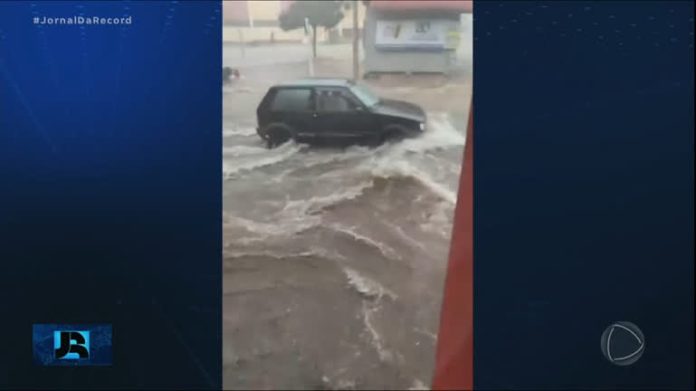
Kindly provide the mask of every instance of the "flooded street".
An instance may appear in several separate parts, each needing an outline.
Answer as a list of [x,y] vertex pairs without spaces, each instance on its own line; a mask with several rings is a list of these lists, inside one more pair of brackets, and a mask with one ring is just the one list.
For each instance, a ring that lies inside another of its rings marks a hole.
[[[288,54],[286,62],[270,64],[264,60],[270,47],[246,48],[243,60],[238,47],[224,47],[224,65],[238,67],[243,79],[223,88],[223,220],[224,228],[223,335],[224,385],[225,389],[274,388],[292,389],[427,388],[430,383],[434,364],[435,344],[465,133],[471,89],[471,71],[462,67],[461,74],[452,77],[392,75],[364,82],[381,97],[405,100],[421,105],[428,113],[428,130],[421,137],[374,148],[354,147],[343,149],[317,148],[291,142],[270,151],[256,134],[255,108],[272,83],[308,76],[300,45],[294,58]],[[350,45],[321,45],[315,69],[317,76],[350,76]]]

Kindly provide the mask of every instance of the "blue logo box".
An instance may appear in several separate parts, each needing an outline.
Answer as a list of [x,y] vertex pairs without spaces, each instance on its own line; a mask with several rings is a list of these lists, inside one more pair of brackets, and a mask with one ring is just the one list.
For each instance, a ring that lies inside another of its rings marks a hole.
[[33,324],[33,359],[35,364],[43,366],[108,366],[112,364],[112,326],[108,324]]

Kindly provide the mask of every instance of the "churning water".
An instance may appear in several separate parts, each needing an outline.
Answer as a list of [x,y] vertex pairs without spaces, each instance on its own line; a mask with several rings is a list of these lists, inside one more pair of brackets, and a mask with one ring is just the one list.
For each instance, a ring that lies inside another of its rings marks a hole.
[[428,113],[429,129],[421,137],[375,147],[352,147],[344,149],[315,148],[291,142],[274,149],[266,149],[252,127],[234,125],[223,130],[225,317],[225,387],[395,388],[419,387],[430,382],[441,298],[465,137],[464,129],[456,128],[446,113]]

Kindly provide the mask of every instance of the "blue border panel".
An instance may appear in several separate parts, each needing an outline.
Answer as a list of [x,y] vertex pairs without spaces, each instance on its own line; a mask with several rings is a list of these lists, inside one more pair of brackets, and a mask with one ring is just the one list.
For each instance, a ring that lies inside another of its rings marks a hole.
[[[212,1],[184,2],[43,2],[0,2],[0,298],[2,349],[0,356],[0,388],[115,388],[212,389],[221,387],[221,79],[221,3]],[[113,328],[112,365],[108,367],[40,367],[32,361],[32,325],[37,323],[60,324],[111,324]],[[131,25],[36,25],[34,17],[132,17]]]
[[[476,1],[474,13],[475,206],[474,227],[475,388],[483,389],[635,388],[666,389],[694,387],[694,186],[694,95],[693,2],[680,1],[600,2],[520,2]],[[603,357],[599,343],[604,329],[616,320],[635,323],[645,335],[645,352],[635,364],[623,367],[614,365]]]

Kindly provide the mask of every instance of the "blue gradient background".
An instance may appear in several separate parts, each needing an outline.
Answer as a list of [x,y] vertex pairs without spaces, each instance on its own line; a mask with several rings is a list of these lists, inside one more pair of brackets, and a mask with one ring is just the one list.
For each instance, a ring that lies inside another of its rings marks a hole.
[[[221,79],[221,4],[205,2],[0,2],[0,298],[2,349],[0,356],[0,388],[91,387],[176,388],[221,388]],[[32,364],[32,327],[33,323],[109,323],[113,325],[113,366],[101,368],[43,368]],[[34,26],[33,16],[71,16],[79,14],[110,17],[132,15],[132,26]]]
[[[694,89],[693,2],[646,1],[626,2],[502,2],[476,1],[474,10],[475,160],[474,191],[474,282],[474,383],[478,389],[638,388],[642,389],[694,388],[694,258],[693,181]],[[646,339],[646,351],[636,365],[616,367],[603,358],[599,340],[604,329],[614,321],[632,321],[642,329]]]

